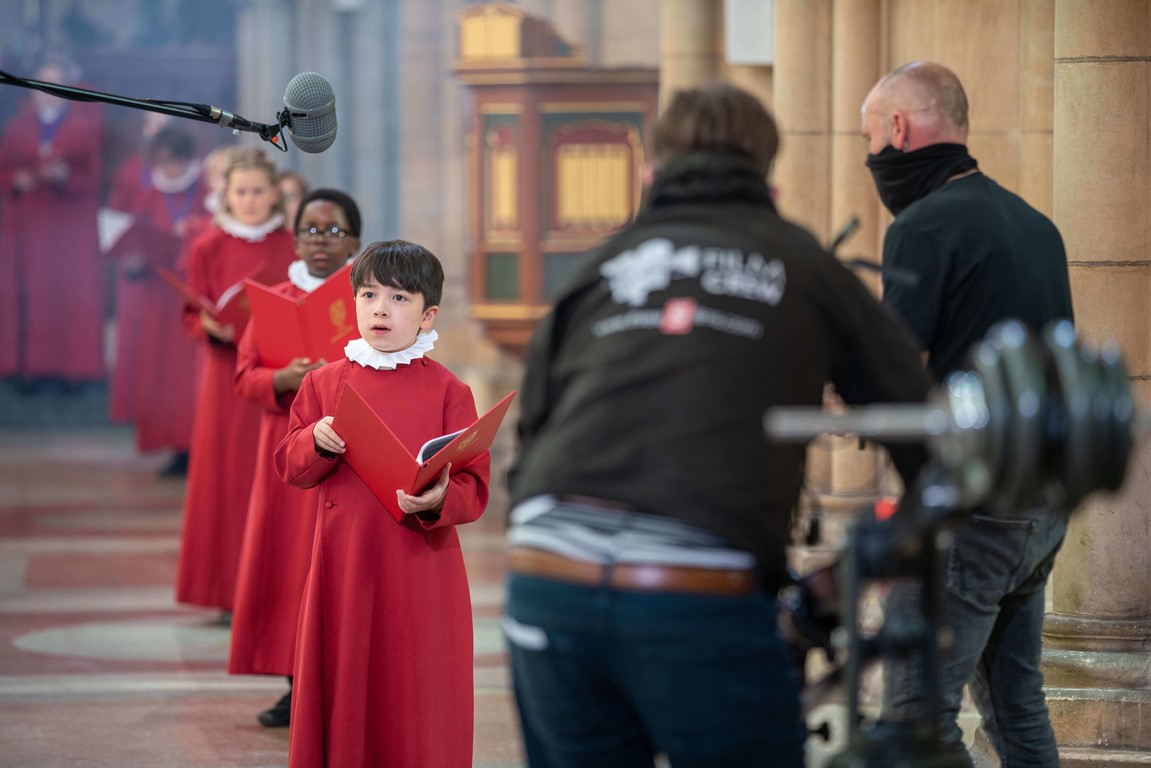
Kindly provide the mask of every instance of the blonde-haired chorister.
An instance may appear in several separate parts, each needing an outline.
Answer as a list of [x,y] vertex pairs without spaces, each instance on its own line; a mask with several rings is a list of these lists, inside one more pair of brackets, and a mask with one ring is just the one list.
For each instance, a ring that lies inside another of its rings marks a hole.
[[[259,407],[262,413],[256,471],[251,494],[237,582],[228,669],[233,674],[284,675],[291,686],[300,606],[309,567],[316,524],[318,491],[293,488],[278,478],[271,455],[289,428],[289,409],[305,374],[330,360],[295,357],[280,368],[265,364],[251,323],[239,343],[235,385],[238,393]],[[356,201],[340,190],[320,188],[304,196],[290,225],[299,258],[289,267],[288,280],[272,288],[283,296],[297,301],[331,280],[337,280],[349,298],[354,294],[346,274],[338,272],[360,250],[361,214]],[[266,727],[289,726],[292,693],[290,689],[275,705],[259,713],[257,720]]]
[[[241,545],[256,457],[261,410],[235,393],[233,382],[237,360],[237,328],[222,323],[206,311],[190,307],[185,309],[185,326],[192,338],[201,343],[202,368],[193,431],[176,590],[178,602],[221,609],[224,619],[230,620]],[[287,279],[288,267],[295,258],[292,234],[284,229],[275,166],[269,156],[258,148],[243,148],[230,151],[220,203],[212,228],[193,241],[188,254],[188,283],[198,294],[216,302],[225,291],[264,265],[277,281]]]
[[116,356],[109,389],[109,419],[133,422],[138,452],[173,451],[174,456],[160,474],[172,476],[186,475],[196,394],[196,348],[184,332],[181,315],[182,299],[167,287],[157,270],[161,267],[181,274],[185,267],[183,257],[194,238],[208,225],[209,214],[204,205],[206,189],[193,134],[180,124],[156,125],[154,120],[145,125],[152,131],[142,155],[129,157],[118,171],[107,207],[133,215],[140,236],[124,238],[105,254],[114,258],[116,270]]

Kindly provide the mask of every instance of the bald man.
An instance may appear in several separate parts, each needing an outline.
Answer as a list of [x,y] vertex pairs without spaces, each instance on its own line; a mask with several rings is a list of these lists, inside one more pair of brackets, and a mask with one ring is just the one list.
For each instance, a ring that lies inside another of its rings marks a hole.
[[[905,321],[921,345],[928,368],[938,381],[963,365],[969,350],[999,320],[1018,317],[1036,332],[1054,320],[1073,318],[1065,251],[1059,233],[1049,219],[983,174],[967,150],[968,100],[957,75],[940,64],[920,61],[902,65],[877,82],[862,106],[862,133],[869,146],[867,161],[883,204],[895,215],[884,240],[883,265],[915,274],[915,283],[884,281],[884,301]],[[1058,765],[1058,755],[1044,699],[1039,668],[1045,585],[1066,530],[1066,512],[1047,509],[1037,499],[1034,508],[1013,510],[1010,517],[977,508],[952,541],[945,584],[944,617],[956,640],[942,651],[940,668],[942,740],[960,750],[963,739],[956,720],[966,682],[982,716],[981,728],[1000,756],[1002,768]],[[887,665],[884,718],[904,721],[922,715],[921,688],[913,661]],[[914,584],[891,590],[888,611],[916,611]]]

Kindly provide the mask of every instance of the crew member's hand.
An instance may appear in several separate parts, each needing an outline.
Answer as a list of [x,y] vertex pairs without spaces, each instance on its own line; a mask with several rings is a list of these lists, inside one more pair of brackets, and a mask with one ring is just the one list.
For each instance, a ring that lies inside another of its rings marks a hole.
[[837,580],[838,562],[817,569],[797,580],[781,591],[779,621],[781,634],[788,643],[800,666],[808,651],[817,648],[822,648],[830,655],[833,650],[831,638],[832,631],[840,625],[839,606],[839,588]]
[[449,462],[444,468],[435,484],[419,495],[411,495],[400,490],[396,491],[398,504],[405,516],[425,512],[438,512],[443,506],[448,488],[451,464]]
[[834,414],[842,414],[846,412],[846,407],[844,402],[833,385],[829,383],[825,383],[823,393],[823,409]]
[[343,454],[346,450],[344,441],[332,428],[333,417],[327,416],[318,421],[313,428],[314,439],[317,450],[334,454]]

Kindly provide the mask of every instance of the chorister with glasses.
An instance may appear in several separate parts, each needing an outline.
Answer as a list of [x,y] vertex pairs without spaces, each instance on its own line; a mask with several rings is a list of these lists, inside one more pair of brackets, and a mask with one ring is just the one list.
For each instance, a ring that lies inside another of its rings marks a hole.
[[[249,502],[236,589],[228,670],[234,674],[284,675],[290,688],[273,706],[257,715],[258,722],[268,728],[290,725],[291,687],[299,610],[310,563],[318,496],[317,489],[300,489],[285,484],[276,474],[270,455],[288,430],[290,406],[305,374],[331,361],[297,356],[281,367],[262,362],[253,322],[240,339],[235,382],[237,392],[262,410],[256,469]],[[344,280],[349,297],[353,292],[345,272],[332,276],[354,258],[360,247],[361,215],[355,200],[340,190],[320,188],[303,196],[293,222],[297,260],[288,267],[288,280],[272,288],[287,297],[298,300],[330,280]]]

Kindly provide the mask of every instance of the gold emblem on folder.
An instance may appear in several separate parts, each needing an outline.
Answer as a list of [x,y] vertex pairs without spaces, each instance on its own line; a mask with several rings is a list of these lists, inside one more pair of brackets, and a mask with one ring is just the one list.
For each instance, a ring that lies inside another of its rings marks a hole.
[[332,337],[333,342],[338,341],[353,329],[348,322],[348,317],[347,304],[343,299],[339,299],[329,304],[329,318],[334,329]]

